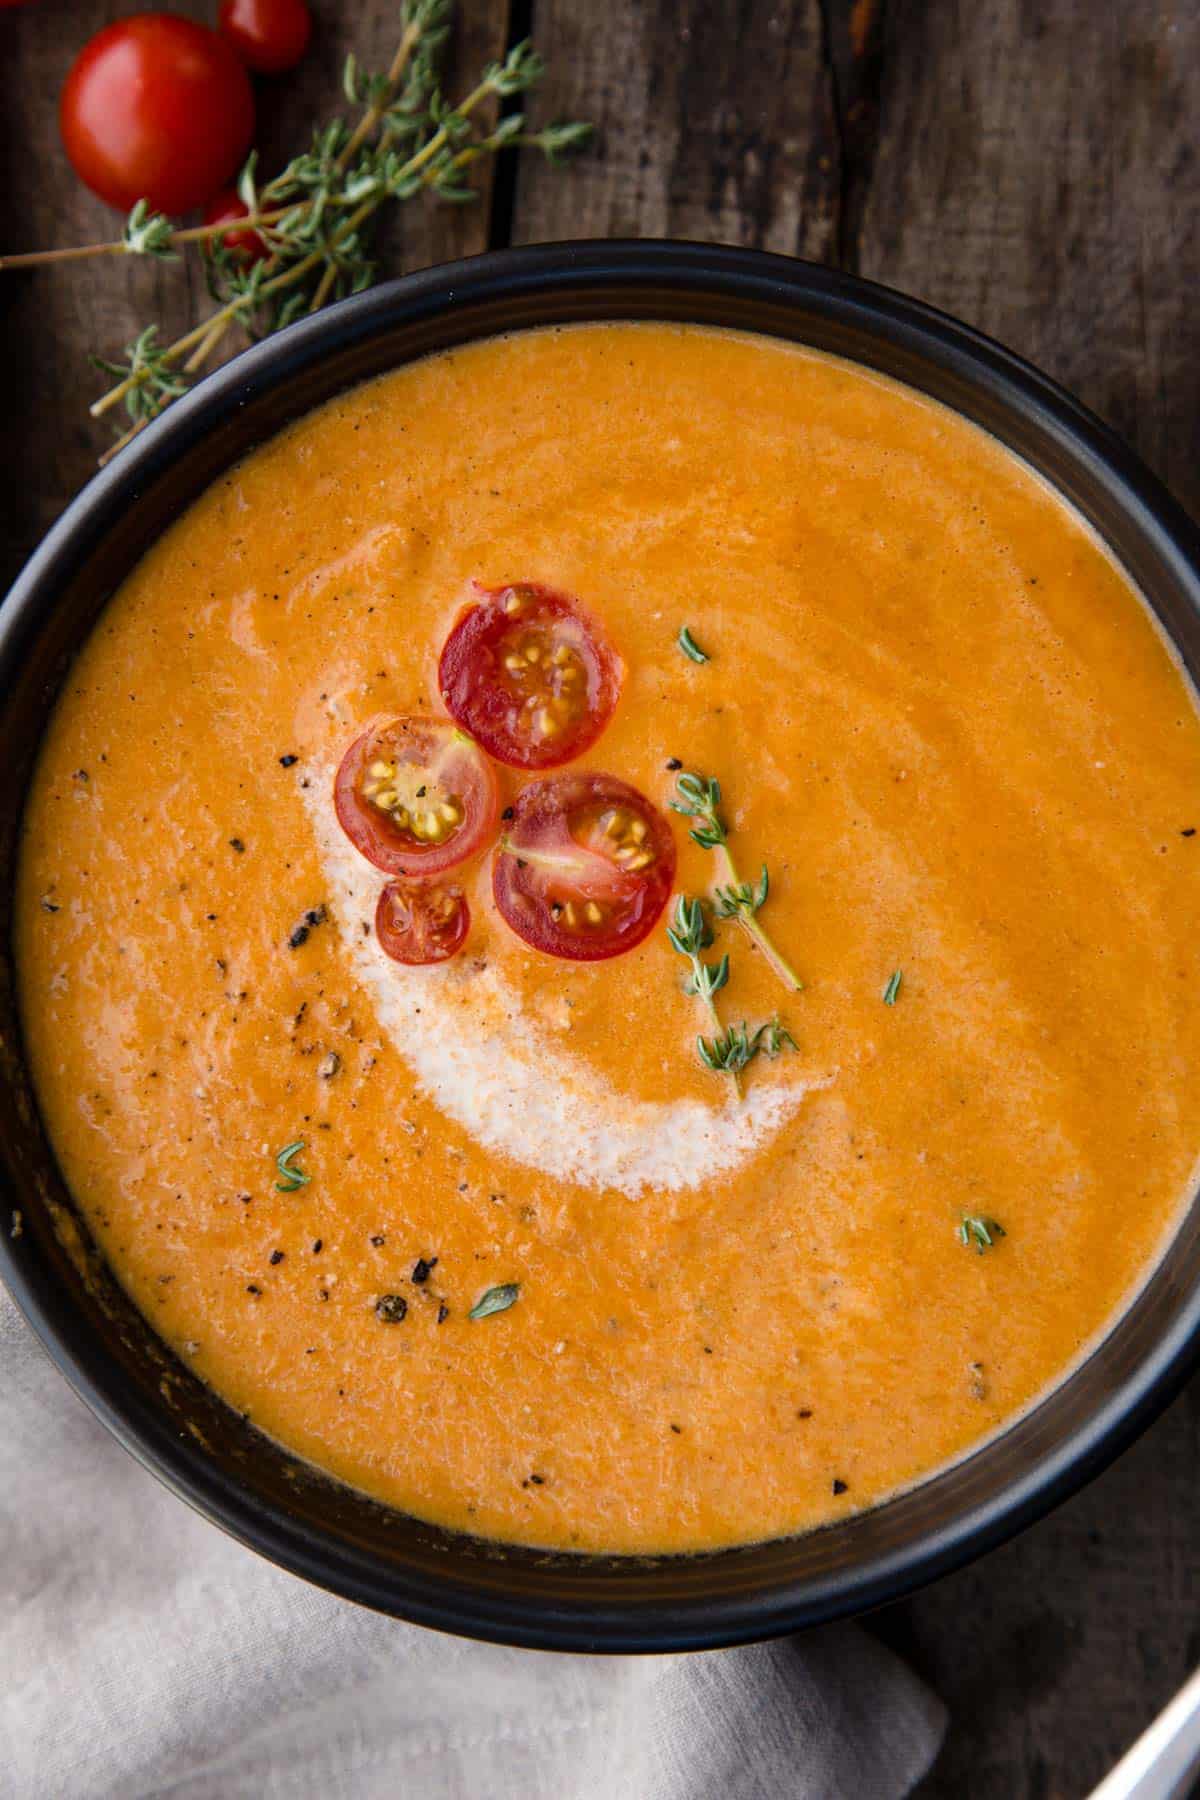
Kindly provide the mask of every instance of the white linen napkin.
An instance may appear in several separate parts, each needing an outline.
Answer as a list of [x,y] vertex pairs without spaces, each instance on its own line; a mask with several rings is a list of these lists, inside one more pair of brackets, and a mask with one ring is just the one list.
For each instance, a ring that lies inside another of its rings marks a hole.
[[638,1658],[555,1655],[488,1647],[397,1623],[333,1598],[271,1566],[193,1513],[129,1458],[72,1393],[0,1290],[0,1795],[6,1800],[296,1800],[517,1800],[892,1800],[907,1793],[934,1759],[945,1726],[942,1705],[883,1647],[853,1627],[832,1628],[768,1645],[704,1655]]

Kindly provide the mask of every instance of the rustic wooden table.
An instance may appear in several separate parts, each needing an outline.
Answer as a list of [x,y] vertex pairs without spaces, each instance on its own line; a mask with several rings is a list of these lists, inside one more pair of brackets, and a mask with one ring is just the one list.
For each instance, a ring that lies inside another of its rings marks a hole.
[[[837,263],[922,297],[991,332],[1059,378],[1125,434],[1195,512],[1200,512],[1200,3],[1189,0],[765,0],[464,0],[450,66],[464,73],[531,30],[550,65],[540,115],[590,117],[601,129],[596,147],[565,176],[524,159],[501,171],[477,208],[417,211],[386,243],[385,266],[396,272],[493,246],[571,236],[666,235],[735,242]],[[947,1747],[923,1794],[1005,1800],[1083,1796],[1200,1658],[1200,1512],[1195,1505],[1200,1388],[1194,1386],[1111,1472],[1017,1542],[875,1621],[929,1678],[953,1710]],[[0,585],[89,474],[102,435],[87,419],[88,351],[114,354],[146,319],[185,328],[203,297],[198,273],[130,261],[0,277],[6,429],[0,442]],[[45,0],[27,10],[0,13],[0,249],[35,248],[111,235],[113,218],[75,183],[57,145],[56,95],[73,53],[91,31],[126,8],[110,0]],[[318,36],[302,70],[263,90],[259,113],[265,167],[300,144],[315,113],[335,105],[341,56],[352,47],[367,65],[386,63],[398,31],[396,0],[316,0]],[[183,0],[180,10],[211,17],[216,0]]]

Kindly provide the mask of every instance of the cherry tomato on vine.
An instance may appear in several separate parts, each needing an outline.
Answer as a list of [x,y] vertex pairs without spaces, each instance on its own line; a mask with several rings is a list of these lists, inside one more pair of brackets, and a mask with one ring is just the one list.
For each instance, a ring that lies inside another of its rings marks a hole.
[[248,67],[256,72],[269,74],[282,72],[295,66],[303,57],[311,34],[311,17],[305,0],[222,0],[218,17],[219,28]]
[[[255,230],[230,229],[212,241],[220,244],[247,266],[271,255],[270,247]],[[217,194],[204,209],[203,222],[207,225],[223,224],[227,221],[234,225],[249,215],[249,209],[234,189],[228,188]]]
[[498,761],[521,768],[552,768],[573,759],[596,740],[612,715],[620,690],[624,666],[596,626],[572,597],[538,584],[520,583],[489,590],[478,587],[479,600],[461,614],[445,643],[439,663],[439,684],[447,711]]
[[201,205],[234,174],[250,146],[254,129],[254,105],[248,75],[229,44],[213,31],[190,20],[163,13],[141,13],[106,26],[87,43],[70,70],[59,103],[60,133],[70,161],[83,182],[110,205],[126,211],[143,198],[153,210],[176,216]]
[[647,936],[662,912],[673,883],[676,861],[675,843],[668,822],[652,803],[626,783],[608,774],[577,772],[544,778],[523,789],[503,834],[493,868],[493,891],[497,906],[508,925],[533,948],[554,956],[577,961],[602,960],[634,947]]
[[446,872],[479,851],[494,837],[499,803],[495,773],[480,749],[449,721],[387,717],[374,721],[347,749],[335,778],[334,801],[338,821],[357,849],[374,865],[389,874],[421,879]]
[[381,946],[391,959],[412,966],[445,962],[458,951],[466,937],[470,921],[469,905],[459,888],[434,882],[398,880],[387,882],[380,895],[375,916],[375,930]]

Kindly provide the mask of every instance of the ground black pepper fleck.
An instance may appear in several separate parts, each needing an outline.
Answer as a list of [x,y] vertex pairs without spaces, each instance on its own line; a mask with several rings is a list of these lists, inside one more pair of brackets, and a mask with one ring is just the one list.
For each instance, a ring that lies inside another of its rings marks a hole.
[[834,1478],[832,1485],[832,1491],[835,1496],[840,1495],[846,1492],[848,1484],[839,1478]]
[[319,1238],[312,1243],[312,1254],[316,1255],[320,1253],[323,1247],[323,1240]]
[[1195,837],[1197,828],[1193,827],[1181,829],[1180,835],[1185,838]]
[[311,930],[324,922],[328,915],[326,906],[323,904],[316,908],[309,909],[304,915],[303,919],[292,932],[288,940],[288,947],[294,949],[299,948],[308,940]]
[[383,1247],[386,1241],[385,1236],[381,1234],[371,1235],[370,1242],[374,1247]]
[[299,759],[297,755],[293,753],[289,753],[282,755],[279,759],[280,765],[286,769],[294,765]]
[[241,854],[245,852],[245,844],[239,837],[234,837],[229,840],[229,845],[236,853]]
[[250,1294],[257,1297],[261,1295],[262,1289],[254,1283],[247,1284],[246,1291]]
[[796,1416],[801,1420],[805,1420],[810,1419],[813,1415],[811,1409],[798,1409]]
[[677,771],[683,767],[682,760],[676,757],[672,757],[667,760],[666,767],[669,771]]
[[436,1256],[430,1259],[419,1258],[413,1268],[411,1276],[412,1282],[417,1285],[422,1285],[428,1281],[429,1276],[439,1260]]
[[271,1265],[277,1265],[284,1260],[285,1254],[281,1249],[276,1249],[271,1252],[269,1260]]
[[673,1433],[678,1435],[682,1434],[682,1426],[676,1423],[670,1423],[670,1429]]
[[515,807],[509,806],[502,811],[501,818],[507,822],[515,817]]
[[408,1309],[408,1302],[403,1296],[395,1294],[384,1294],[376,1302],[376,1314],[382,1322],[390,1324],[402,1322],[406,1317]]
[[449,1306],[445,1302],[441,1302],[438,1309],[437,1322],[439,1326],[449,1316],[450,1310]]

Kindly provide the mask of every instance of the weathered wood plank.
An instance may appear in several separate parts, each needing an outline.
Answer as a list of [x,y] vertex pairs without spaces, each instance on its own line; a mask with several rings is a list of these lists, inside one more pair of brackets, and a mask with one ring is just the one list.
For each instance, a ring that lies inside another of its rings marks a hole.
[[1132,0],[1098,9],[1091,0],[970,0],[930,7],[918,0],[893,0],[888,13],[883,134],[859,248],[862,271],[939,304],[1011,344],[1063,381],[1133,441],[1195,511],[1200,508],[1200,328],[1195,302],[1200,279],[1200,170],[1195,122],[1200,108],[1200,15],[1193,0]]
[[661,5],[652,0],[538,0],[534,16],[535,37],[551,68],[539,107],[546,116],[588,117],[598,125],[598,141],[565,180],[527,156],[521,163],[512,236],[517,243],[591,236],[673,236],[746,244],[819,259],[831,254],[836,235],[837,145],[818,0],[679,0]]
[[[0,442],[0,586],[91,473],[97,452],[110,442],[107,422],[92,424],[86,402],[103,388],[103,379],[86,365],[88,352],[115,356],[146,322],[158,320],[165,342],[198,321],[209,302],[198,257],[184,267],[130,259],[0,276],[0,317],[5,335],[6,430]],[[74,55],[89,35],[114,15],[108,0],[80,0],[66,11],[39,6],[0,13],[0,56],[4,69],[4,105],[0,109],[0,166],[25,176],[5,182],[0,197],[0,245],[11,251],[85,242],[118,235],[122,221],[77,182],[59,146],[56,117],[58,91]],[[299,70],[257,86],[262,167],[270,172],[306,143],[313,124],[343,106],[340,81],[343,57],[352,48],[364,67],[386,67],[395,49],[398,10],[393,0],[361,0],[353,7],[317,0],[315,41]],[[423,200],[389,210],[391,221],[380,239],[380,266],[391,273],[474,252],[487,243],[490,166],[481,169],[482,202],[472,207],[436,206]],[[507,37],[508,0],[462,0],[447,69],[450,92],[502,51]]]

